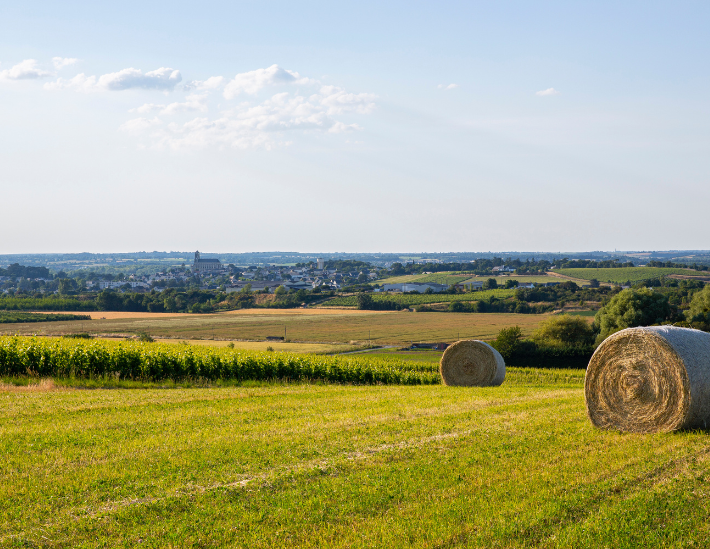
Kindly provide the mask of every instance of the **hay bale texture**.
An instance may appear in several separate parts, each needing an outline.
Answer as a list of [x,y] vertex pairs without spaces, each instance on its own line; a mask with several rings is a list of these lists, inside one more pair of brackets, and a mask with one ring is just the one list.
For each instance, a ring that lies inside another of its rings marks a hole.
[[588,416],[594,425],[600,428],[642,433],[663,432],[691,428],[704,428],[710,425],[710,334],[694,329],[661,326],[625,329],[610,336],[598,347],[591,359],[585,375],[585,398]]
[[505,376],[505,362],[499,352],[485,342],[474,340],[457,341],[447,348],[442,357],[440,364],[440,371],[444,385],[449,386],[497,386],[503,383]]

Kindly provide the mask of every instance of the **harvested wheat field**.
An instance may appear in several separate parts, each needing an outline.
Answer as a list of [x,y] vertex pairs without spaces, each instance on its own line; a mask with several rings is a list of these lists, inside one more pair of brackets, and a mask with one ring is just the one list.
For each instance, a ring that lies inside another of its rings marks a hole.
[[710,441],[705,433],[625,434],[593,428],[585,414],[582,372],[509,369],[503,386],[487,388],[424,386],[271,385],[247,387],[0,392],[0,547],[322,547],[345,548],[396,547],[479,547],[614,548],[703,547],[707,541],[710,492],[707,476]]
[[367,311],[316,309],[273,310],[251,309],[214,314],[118,313],[118,315],[153,315],[109,318],[102,320],[1,325],[0,335],[33,334],[49,336],[85,332],[106,336],[128,336],[143,332],[159,338],[236,340],[264,340],[269,336],[279,336],[295,342],[330,343],[371,342],[375,344],[402,344],[437,341],[453,342],[462,339],[494,339],[502,328],[519,324],[524,334],[529,335],[549,315],[529,315],[506,313],[459,314],[454,313],[377,312]]

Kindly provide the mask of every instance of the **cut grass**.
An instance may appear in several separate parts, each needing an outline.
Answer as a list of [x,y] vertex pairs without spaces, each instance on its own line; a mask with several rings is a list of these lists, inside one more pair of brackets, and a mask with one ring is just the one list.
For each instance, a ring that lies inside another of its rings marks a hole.
[[[477,301],[489,301],[493,298],[504,299],[515,295],[515,289],[497,289],[493,290],[482,290],[465,293],[455,294],[433,293],[434,294],[385,293],[372,295],[373,302],[394,302],[403,306],[407,307],[425,304],[442,303],[448,303],[456,301],[464,301],[468,302]],[[321,306],[348,306],[353,307],[357,305],[357,296],[353,295],[349,296],[336,297],[322,303]]]
[[433,341],[453,341],[464,338],[489,340],[495,338],[502,328],[519,325],[525,335],[530,335],[548,315],[529,315],[506,313],[484,313],[478,314],[351,311],[317,309],[258,314],[251,310],[209,315],[193,315],[127,318],[85,321],[79,325],[68,322],[40,323],[28,325],[12,325],[12,329],[0,330],[0,335],[24,334],[61,335],[82,332],[107,335],[134,335],[143,331],[154,337],[185,339],[265,340],[267,336],[283,336],[285,326],[287,338],[295,342],[343,343],[371,341],[376,344],[398,344]]
[[512,370],[500,388],[402,387],[356,387],[300,385],[206,389],[26,392],[0,394],[0,545],[58,547],[212,546],[219,547],[590,547],[702,547],[707,542],[710,487],[707,482],[710,444],[704,432],[634,435],[594,430],[585,416],[581,372]]
[[677,274],[689,276],[708,276],[708,271],[697,271],[690,269],[651,267],[628,267],[624,268],[587,268],[561,269],[554,271],[562,275],[588,280],[596,279],[602,282],[609,282],[619,284],[624,284],[628,282],[634,283],[654,279],[673,274]]

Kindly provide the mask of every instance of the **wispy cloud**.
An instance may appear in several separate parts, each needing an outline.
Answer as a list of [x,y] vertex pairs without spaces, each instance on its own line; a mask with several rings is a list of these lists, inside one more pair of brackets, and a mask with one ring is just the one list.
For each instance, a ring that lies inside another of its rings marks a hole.
[[53,82],[45,84],[45,89],[73,89],[86,92],[97,91],[119,91],[136,88],[141,89],[172,90],[182,79],[180,71],[170,68],[162,67],[153,71],[144,73],[139,69],[127,68],[117,72],[105,74],[99,77],[86,75],[82,73],[70,79],[60,78]]
[[[245,102],[221,113],[218,118],[212,119],[206,117],[196,118],[183,124],[160,125],[153,120],[139,118],[128,122],[120,128],[126,132],[143,134],[153,147],[179,150],[225,146],[242,149],[257,147],[270,149],[290,142],[284,136],[298,132],[345,133],[363,129],[356,123],[343,121],[334,117],[348,113],[369,114],[375,107],[376,95],[364,93],[353,94],[335,86],[321,86],[317,92],[308,97],[288,92],[278,93],[256,104]],[[149,111],[149,106],[143,106],[144,112]]]
[[314,83],[315,82],[307,78],[302,78],[297,72],[281,68],[275,64],[269,67],[237,74],[234,78],[227,83],[224,90],[224,98],[231,99],[243,92],[249,94],[255,94],[266,86],[295,83],[302,84]]
[[447,85],[443,84],[439,84],[438,87],[440,89],[449,90],[454,89],[459,87],[459,85],[454,83],[452,83]]
[[224,76],[215,76],[207,79],[203,81],[192,81],[185,84],[183,88],[190,90],[204,91],[213,90],[218,88],[222,86],[225,80]]
[[52,73],[37,67],[38,62],[33,59],[26,59],[10,68],[2,71],[0,71],[0,79],[7,80],[12,80],[35,79],[52,76]]
[[560,94],[560,92],[551,87],[547,89],[536,92],[537,97],[538,96],[551,96]]
[[185,102],[175,102],[168,104],[157,104],[147,103],[135,109],[132,109],[128,112],[135,112],[141,114],[158,111],[158,115],[170,115],[182,112],[199,111],[205,113],[208,109],[206,104],[207,94],[199,94],[188,95]]
[[52,61],[54,66],[56,70],[60,70],[65,67],[75,64],[79,59],[73,58],[52,57]]

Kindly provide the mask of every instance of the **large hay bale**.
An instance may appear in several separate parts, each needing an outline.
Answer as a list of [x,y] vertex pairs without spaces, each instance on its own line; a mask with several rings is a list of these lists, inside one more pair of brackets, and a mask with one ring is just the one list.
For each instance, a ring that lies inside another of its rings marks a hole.
[[695,427],[706,428],[710,422],[710,333],[692,329],[662,326],[625,329],[610,336],[597,348],[589,363],[585,378],[585,398],[588,416],[594,425],[601,428],[640,433],[662,432]]
[[442,357],[440,364],[440,371],[444,385],[451,386],[496,386],[503,383],[505,376],[505,362],[499,352],[485,342],[474,340],[457,341],[447,348]]

